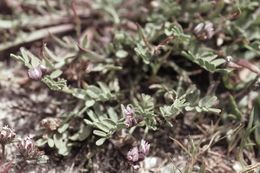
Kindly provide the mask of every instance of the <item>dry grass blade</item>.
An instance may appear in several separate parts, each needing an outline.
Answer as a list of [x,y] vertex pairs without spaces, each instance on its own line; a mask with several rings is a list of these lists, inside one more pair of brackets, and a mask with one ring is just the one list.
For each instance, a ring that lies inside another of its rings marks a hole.
[[25,34],[17,38],[13,41],[9,42],[7,42],[0,44],[0,52],[17,46],[23,44],[28,43],[42,39],[49,36],[51,34],[61,34],[70,31],[74,30],[74,25],[72,24],[65,24],[63,25],[55,26],[42,29],[35,31],[31,33]]
[[255,169],[260,168],[260,162],[256,163],[252,165],[247,166],[244,170],[243,170],[238,173],[247,173],[254,170]]

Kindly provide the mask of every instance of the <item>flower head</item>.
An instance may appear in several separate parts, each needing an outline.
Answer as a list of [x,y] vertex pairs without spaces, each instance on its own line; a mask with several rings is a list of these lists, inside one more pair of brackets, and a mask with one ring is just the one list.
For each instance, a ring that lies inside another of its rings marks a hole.
[[144,160],[144,158],[148,155],[150,148],[150,144],[144,140],[142,140],[140,145],[139,148],[137,147],[132,148],[127,154],[127,158],[130,162],[134,168],[138,168],[139,164],[139,162]]
[[31,159],[35,159],[43,154],[41,153],[43,152],[39,151],[39,150],[32,139],[29,136],[19,142],[17,146],[20,153],[24,158]]
[[214,34],[214,29],[213,24],[214,23],[207,21],[203,23],[199,23],[194,29],[194,33],[199,40],[207,40],[212,38]]
[[139,152],[137,147],[132,148],[127,154],[127,157],[128,161],[135,162],[137,162],[139,159]]
[[10,128],[7,126],[6,126],[2,128],[0,132],[0,143],[3,144],[9,143],[14,139],[16,135],[14,131]]
[[121,105],[122,112],[125,118],[124,124],[128,127],[128,128],[133,126],[133,125],[137,124],[137,121],[135,117],[135,113],[133,108],[129,105],[126,106],[126,107],[123,105]]

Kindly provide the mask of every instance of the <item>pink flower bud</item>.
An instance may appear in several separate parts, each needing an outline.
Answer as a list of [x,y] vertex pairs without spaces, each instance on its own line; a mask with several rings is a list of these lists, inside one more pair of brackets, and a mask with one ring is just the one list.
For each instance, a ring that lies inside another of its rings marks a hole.
[[35,67],[37,68],[32,68],[28,70],[28,75],[30,79],[36,80],[40,80],[42,78],[43,72],[42,74],[42,69],[39,67]]

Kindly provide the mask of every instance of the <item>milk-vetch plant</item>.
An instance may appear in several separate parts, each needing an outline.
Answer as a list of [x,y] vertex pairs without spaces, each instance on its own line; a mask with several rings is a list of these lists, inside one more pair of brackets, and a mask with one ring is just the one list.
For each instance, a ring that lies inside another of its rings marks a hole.
[[[125,139],[133,137],[139,139],[147,138],[151,143],[161,139],[154,139],[151,132],[160,133],[160,137],[171,135],[180,136],[184,139],[191,135],[203,135],[202,145],[218,134],[219,140],[223,140],[220,145],[231,153],[239,145],[239,157],[242,161],[244,149],[252,151],[258,149],[247,146],[255,143],[258,147],[260,142],[259,127],[259,73],[260,38],[259,33],[259,4],[258,0],[216,1],[205,0],[201,2],[185,1],[158,0],[146,1],[101,0],[94,2],[85,2],[87,8],[93,16],[87,17],[80,10],[85,3],[71,7],[73,12],[69,19],[74,18],[72,30],[70,36],[57,36],[50,34],[50,39],[42,45],[41,53],[36,54],[33,48],[28,50],[22,47],[19,53],[11,54],[11,57],[21,62],[26,68],[29,80],[33,83],[43,83],[51,90],[49,96],[59,92],[65,99],[60,100],[60,105],[66,108],[56,117],[49,118],[42,121],[42,135],[36,144],[40,146],[48,146],[62,156],[73,155],[74,149],[94,143],[99,146],[106,144],[110,144],[122,153],[134,168],[138,168],[149,153],[150,145],[142,139],[140,147],[131,144],[132,148],[128,148],[127,152],[123,151]],[[193,145],[193,140],[189,140],[187,146],[191,147],[192,163],[187,170],[194,170],[196,166],[205,165],[197,157],[200,153],[200,146]],[[33,151],[34,145],[25,145],[28,139],[19,146],[24,156],[35,156],[37,152],[25,152],[26,147]],[[184,144],[179,143],[182,149]]]

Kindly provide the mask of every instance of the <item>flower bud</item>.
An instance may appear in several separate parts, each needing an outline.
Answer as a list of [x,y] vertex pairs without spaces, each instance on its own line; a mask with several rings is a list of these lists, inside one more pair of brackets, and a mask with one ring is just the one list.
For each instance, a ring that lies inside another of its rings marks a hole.
[[42,78],[43,72],[42,74],[42,69],[39,67],[35,67],[37,68],[32,68],[28,70],[28,75],[30,79],[36,80],[40,80]]
[[2,128],[0,132],[0,143],[3,144],[9,143],[14,139],[16,135],[14,131],[6,126]]
[[40,80],[42,77],[47,71],[48,70],[46,66],[42,64],[41,63],[38,67],[32,68],[28,70],[28,74],[29,78],[30,78],[34,80]]

